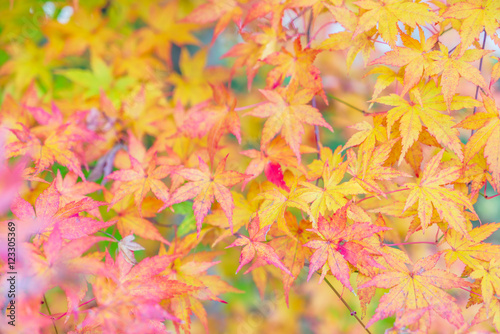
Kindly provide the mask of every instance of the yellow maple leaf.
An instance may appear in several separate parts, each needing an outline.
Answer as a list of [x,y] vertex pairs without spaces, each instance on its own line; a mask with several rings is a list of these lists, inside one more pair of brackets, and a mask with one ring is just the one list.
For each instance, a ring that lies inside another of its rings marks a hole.
[[301,162],[300,146],[304,132],[303,123],[325,127],[331,131],[334,131],[331,127],[323,118],[320,112],[315,108],[306,104],[311,100],[312,96],[306,89],[293,94],[288,90],[286,98],[277,91],[265,90],[260,90],[263,95],[270,101],[260,106],[246,114],[258,117],[269,117],[264,125],[261,142],[261,146],[266,146],[280,131],[282,136],[295,154],[299,163]]
[[435,61],[427,66],[427,75],[436,75],[442,72],[441,80],[442,90],[448,109],[450,109],[450,105],[459,83],[460,76],[476,85],[484,89],[488,89],[485,81],[479,70],[470,64],[469,63],[480,59],[492,51],[490,50],[469,49],[462,53],[459,52],[458,48],[450,54],[447,47],[440,43],[439,42],[440,51],[433,51],[429,53],[429,57]]
[[449,7],[443,14],[443,18],[451,18],[463,20],[460,29],[461,44],[460,53],[461,53],[468,48],[483,30],[494,39],[500,23],[500,3],[496,0],[466,0],[457,2]]
[[324,168],[322,177],[324,181],[324,186],[321,188],[308,182],[303,181],[299,183],[304,187],[303,193],[300,198],[311,204],[311,212],[316,221],[318,220],[320,214],[325,216],[327,210],[334,212],[347,204],[348,200],[346,196],[366,193],[366,191],[357,183],[353,180],[341,183],[348,166],[348,162],[347,161],[331,171],[328,167]]
[[463,235],[468,235],[465,218],[461,207],[465,207],[475,214],[474,209],[468,198],[461,193],[455,190],[449,189],[443,186],[451,183],[460,177],[460,167],[454,166],[442,169],[439,165],[444,152],[444,150],[442,150],[428,162],[418,183],[407,183],[406,185],[410,190],[403,212],[410,208],[418,201],[418,216],[424,231],[430,225],[433,209],[434,207],[441,218],[450,224],[451,227]]
[[[393,94],[378,98],[376,102],[394,106],[387,114],[387,128],[388,138],[394,124],[399,120],[399,129],[402,139],[402,149],[399,161],[400,164],[409,148],[417,141],[422,130],[422,125],[426,126],[429,133],[442,145],[451,149],[461,160],[463,157],[461,143],[458,137],[458,130],[451,128],[456,124],[451,116],[443,114],[440,111],[446,110],[446,105],[443,97],[440,93],[440,88],[433,82],[431,81],[426,84],[421,83],[410,92],[410,101],[407,101],[400,96]],[[469,97],[461,96],[454,96],[449,106],[449,109],[456,110],[467,107],[478,105],[478,102]]]
[[465,147],[465,161],[469,161],[484,148],[484,155],[488,164],[493,179],[492,186],[498,191],[500,188],[500,115],[494,100],[481,92],[485,112],[480,112],[469,116],[464,120],[455,126],[467,129],[477,130],[469,140]]
[[384,0],[380,1],[370,0],[362,0],[355,3],[364,10],[359,19],[358,24],[354,32],[354,36],[369,30],[378,24],[378,30],[381,36],[391,47],[395,47],[397,39],[398,27],[399,22],[403,23],[415,29],[417,24],[423,26],[429,23],[433,23],[439,21],[439,17],[435,13],[431,11],[429,6],[425,3],[405,0]]

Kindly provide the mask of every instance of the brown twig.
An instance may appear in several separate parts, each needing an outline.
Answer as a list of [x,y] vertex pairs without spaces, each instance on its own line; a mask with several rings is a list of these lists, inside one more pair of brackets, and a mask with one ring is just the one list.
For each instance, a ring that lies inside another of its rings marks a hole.
[[354,311],[342,297],[338,292],[328,280],[325,276],[324,280],[332,290],[338,297],[340,299],[350,312],[350,314],[356,318],[356,319],[360,324],[366,331],[367,333],[371,334],[370,330],[367,328],[366,327],[359,317],[357,316],[356,311]]
[[54,329],[55,333],[58,334],[57,325],[56,327],[55,320],[52,316],[52,314],[50,310],[49,305],[46,298],[45,293],[43,296],[44,303],[46,307],[52,322]]

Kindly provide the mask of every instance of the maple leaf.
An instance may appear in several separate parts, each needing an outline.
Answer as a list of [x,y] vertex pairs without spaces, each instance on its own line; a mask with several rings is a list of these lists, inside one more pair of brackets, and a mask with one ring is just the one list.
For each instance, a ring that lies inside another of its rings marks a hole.
[[383,190],[376,182],[378,180],[389,180],[401,176],[411,177],[407,174],[388,167],[383,166],[390,154],[392,148],[396,140],[392,140],[384,143],[377,147],[365,152],[358,154],[357,160],[355,153],[351,150],[348,151],[348,161],[350,161],[348,172],[354,177],[350,180],[356,182],[365,190],[379,195],[386,196]]
[[222,85],[216,86],[211,85],[213,93],[213,98],[216,106],[208,107],[207,109],[215,113],[213,124],[208,132],[207,138],[209,155],[211,164],[213,164],[213,160],[220,140],[224,134],[230,132],[237,138],[239,144],[241,144],[240,121],[239,117],[235,109],[237,101],[233,94]]
[[332,168],[333,169],[338,167],[343,163],[344,157],[341,153],[343,147],[338,145],[334,152],[327,146],[320,145],[319,159],[316,159],[307,166],[309,170],[307,174],[309,180],[315,180],[321,177],[326,169]]
[[78,69],[72,68],[68,69],[58,70],[57,73],[64,76],[68,79],[74,82],[80,91],[84,98],[89,98],[97,96],[103,91],[114,101],[121,99],[122,95],[135,84],[138,84],[132,77],[123,77],[119,78],[114,75],[112,70],[103,59],[95,55],[92,55],[91,60],[90,69]]
[[95,8],[91,10],[82,8],[80,10],[76,10],[69,21],[64,23],[57,20],[50,20],[44,25],[43,29],[44,33],[51,36],[47,46],[49,54],[58,54],[62,56],[81,55],[87,50],[96,55],[105,55],[109,50],[108,46],[116,36],[116,31],[105,24],[106,18],[99,14],[99,9]]
[[225,68],[218,66],[212,66],[205,68],[208,49],[201,49],[191,57],[187,49],[183,49],[180,56],[179,65],[181,74],[176,73],[172,73],[167,77],[167,81],[175,85],[173,99],[175,103],[180,102],[184,105],[194,105],[213,97],[210,89],[210,84],[215,85],[222,84],[228,77],[228,73]]
[[261,222],[265,225],[272,225],[276,220],[279,229],[291,236],[290,232],[287,227],[285,219],[285,214],[288,207],[293,207],[301,210],[311,215],[308,203],[304,198],[304,189],[299,187],[298,186],[299,180],[292,174],[288,172],[285,172],[284,177],[285,184],[287,185],[288,190],[278,187],[273,184],[255,197],[256,200],[263,200],[257,213]]
[[[449,148],[461,159],[463,158],[461,143],[459,139],[457,130],[451,128],[456,124],[451,116],[442,114],[440,111],[446,110],[445,102],[443,97],[440,93],[440,88],[432,81],[424,85],[422,82],[415,92],[416,94],[410,94],[410,102],[395,94],[378,98],[376,102],[390,105],[395,107],[387,112],[387,135],[390,139],[390,133],[393,126],[399,119],[399,129],[402,139],[403,146],[399,159],[399,163],[401,163],[409,149],[416,141],[422,131],[422,124],[426,126],[429,133],[442,145]],[[456,110],[466,107],[471,107],[477,105],[476,101],[468,97],[455,96],[447,109]]]
[[407,183],[410,192],[408,195],[403,212],[412,206],[418,201],[418,215],[424,231],[430,223],[434,207],[442,219],[449,223],[451,228],[466,236],[468,235],[463,212],[462,207],[465,207],[472,212],[475,213],[474,209],[468,198],[459,191],[442,187],[453,182],[460,176],[460,167],[456,166],[441,169],[440,164],[444,151],[442,150],[428,162],[418,183]]
[[361,15],[359,19],[358,24],[354,32],[354,36],[369,30],[378,24],[378,30],[381,36],[391,47],[395,47],[397,39],[398,25],[398,21],[416,29],[417,24],[421,26],[439,21],[439,17],[431,10],[428,4],[424,3],[415,3],[411,1],[403,0],[384,0],[380,1],[368,0],[361,0],[356,2],[359,7],[366,10]]
[[[300,166],[294,153],[282,137],[278,135],[265,146],[261,147],[260,151],[253,149],[241,151],[240,154],[244,155],[252,159],[245,171],[247,175],[254,175],[243,183],[243,187],[250,181],[261,174],[264,171],[268,180],[279,186],[285,186],[283,179],[283,175],[277,177],[276,173],[280,174],[276,169],[282,165],[289,167],[293,167],[305,172],[305,170],[301,164]],[[312,153],[316,150],[301,145],[301,153]],[[274,173],[277,179],[273,182],[270,169],[274,169]]]
[[172,172],[177,169],[175,166],[157,166],[156,156],[150,160],[146,170],[142,166],[134,157],[130,155],[131,169],[115,171],[106,177],[106,179],[111,179],[116,181],[120,181],[113,198],[108,207],[108,211],[117,203],[129,194],[134,194],[134,199],[140,214],[141,212],[141,205],[150,189],[156,197],[166,203],[171,198],[167,186],[160,180],[166,177]]
[[[174,323],[175,328],[191,331],[191,315],[194,314],[199,318],[206,330],[208,330],[208,320],[206,312],[201,302],[204,300],[211,300],[224,303],[227,303],[217,296],[222,293],[242,293],[242,291],[232,287],[217,276],[207,274],[208,270],[221,261],[213,261],[214,257],[220,254],[217,252],[199,252],[188,255],[189,251],[193,249],[201,239],[193,239],[198,241],[190,243],[190,236],[186,236],[183,240],[176,239],[173,243],[176,248],[175,253],[179,253],[185,256],[175,260],[160,273],[172,279],[180,280],[195,289],[174,297],[166,304],[168,310],[185,323]],[[167,254],[166,248],[160,247],[159,255]],[[181,250],[175,246],[181,246]]]
[[496,36],[496,31],[500,22],[500,4],[495,1],[487,0],[467,0],[452,4],[442,15],[443,18],[451,18],[463,20],[460,27],[460,32],[461,42],[460,53],[463,53],[473,42],[483,30],[493,38]]
[[232,191],[231,194],[232,194],[235,206],[233,213],[233,231],[230,228],[229,222],[222,209],[214,210],[206,217],[205,222],[213,226],[224,228],[223,232],[219,235],[212,245],[213,247],[222,240],[230,236],[232,236],[234,231],[239,231],[241,227],[248,225],[251,218],[258,209],[260,202],[254,198],[258,195],[260,190],[258,184],[254,183],[250,185],[246,198],[242,193]]
[[490,314],[492,308],[496,308],[495,307],[493,300],[499,300],[493,295],[500,295],[500,263],[497,258],[493,258],[490,262],[480,267],[476,267],[470,274],[470,277],[476,279],[481,279],[481,290],[483,298],[487,316]]
[[18,196],[11,204],[11,211],[17,219],[24,226],[21,239],[29,238],[32,234],[39,235],[50,231],[57,226],[60,232],[62,238],[71,240],[80,238],[96,232],[100,229],[113,225],[115,221],[99,222],[89,217],[79,216],[80,212],[94,209],[107,203],[95,201],[88,197],[86,197],[76,202],[71,202],[60,208],[60,195],[55,186],[55,181],[49,187],[40,194],[36,200],[34,208],[26,201]]
[[17,138],[17,141],[8,144],[6,148],[8,158],[21,155],[28,155],[35,161],[36,167],[36,175],[48,168],[56,161],[62,165],[67,167],[81,177],[85,178],[80,167],[80,160],[73,151],[75,144],[75,140],[70,139],[66,131],[67,125],[59,127],[56,131],[50,134],[43,142],[29,129],[22,124],[22,130],[11,129]]
[[492,321],[497,331],[500,331],[500,300],[496,299],[493,299],[491,304],[490,307],[491,308],[489,312],[487,312],[486,308],[486,304],[481,307],[476,315],[473,320],[471,326],[473,326],[481,322],[492,319]]
[[370,57],[371,53],[375,48],[375,40],[377,36],[377,29],[374,27],[362,33],[354,34],[358,24],[358,16],[352,11],[343,7],[334,7],[325,3],[323,4],[330,10],[336,21],[342,25],[346,30],[332,34],[319,45],[317,49],[324,50],[332,50],[330,51],[349,49],[347,53],[346,60],[347,68],[350,69],[358,53],[361,52],[366,66]]
[[64,180],[59,169],[56,174],[55,184],[56,188],[61,195],[60,200],[60,204],[63,206],[70,202],[80,200],[86,196],[83,196],[96,191],[102,189],[102,186],[92,182],[83,181],[77,183],[78,175],[69,171],[64,178]]
[[312,240],[303,245],[316,250],[310,259],[308,281],[317,270],[322,269],[319,283],[321,283],[329,270],[345,287],[352,291],[354,291],[349,281],[350,273],[348,263],[356,267],[362,266],[369,271],[368,266],[382,268],[373,258],[371,254],[378,253],[362,240],[370,237],[376,233],[387,230],[390,228],[373,225],[369,223],[356,223],[352,225],[347,225],[347,206],[343,206],[327,219],[321,215],[318,221],[318,227],[310,230],[320,236],[322,240]]
[[241,1],[233,0],[209,0],[208,2],[199,6],[181,21],[202,24],[218,21],[213,32],[212,44],[219,35],[227,26],[231,20],[240,26],[240,22],[243,12],[242,8],[239,6]]
[[198,157],[200,170],[187,168],[181,170],[175,173],[190,181],[174,191],[170,200],[158,211],[162,211],[166,207],[194,198],[194,203],[193,207],[196,221],[198,237],[199,236],[203,220],[207,214],[215,198],[221,206],[228,220],[232,230],[233,223],[232,218],[234,205],[232,196],[228,188],[246,179],[248,175],[233,171],[225,171],[225,166],[228,155],[220,161],[213,175],[208,166],[202,158]]
[[158,57],[171,65],[171,52],[172,44],[181,45],[191,44],[192,45],[199,45],[199,41],[191,32],[200,26],[181,20],[176,19],[179,11],[178,7],[179,5],[178,1],[171,1],[162,6],[156,3],[147,7],[150,11],[144,11],[143,18],[148,24],[148,26],[139,30],[138,33],[140,40],[138,48],[140,52],[146,52],[150,50],[154,50]]
[[42,47],[30,39],[26,39],[22,46],[17,43],[8,43],[3,49],[9,53],[9,58],[0,68],[0,75],[8,79],[7,87],[17,92],[21,92],[27,87],[35,81],[44,86],[53,89],[53,68],[60,65],[60,60],[56,59],[55,55],[51,55],[47,53],[47,47]]
[[[249,237],[241,235],[238,239],[226,248],[229,248],[237,246],[243,246],[239,262],[240,264],[236,271],[236,273],[245,265],[252,261],[255,257],[264,261],[269,264],[273,265],[289,275],[293,276],[291,272],[286,268],[273,248],[269,245],[265,244],[267,232],[268,232],[271,225],[260,227],[260,222],[257,214],[250,223],[248,227]],[[251,268],[245,272],[245,274],[249,272],[252,268]]]
[[377,141],[382,142],[387,141],[387,132],[384,126],[383,127],[383,122],[385,117],[381,116],[374,116],[373,119],[374,125],[372,126],[369,122],[365,121],[356,124],[349,127],[355,129],[359,131],[350,137],[344,146],[342,151],[349,149],[347,148],[363,145],[362,150],[365,151],[369,151],[374,148]]
[[[151,197],[145,198],[141,205],[141,211],[139,212],[137,205],[134,205],[134,197],[128,194],[124,199],[112,206],[112,210],[117,213],[114,219],[116,222],[116,226],[121,235],[128,235],[133,233],[146,239],[157,240],[164,243],[169,244],[169,243],[162,235],[154,224],[147,219],[155,217],[158,210],[164,203],[161,201]],[[113,196],[111,192],[106,191],[104,195],[106,200],[111,200]]]
[[492,186],[498,191],[500,187],[500,116],[499,111],[495,104],[494,100],[481,92],[485,111],[471,115],[455,126],[461,128],[477,130],[468,141],[465,147],[465,155],[464,159],[467,163],[469,161],[484,148],[484,154],[493,178]]
[[[413,266],[413,270],[409,270],[403,261],[390,254],[384,253],[383,256],[388,265],[387,271],[377,275],[370,281],[363,284],[358,288],[374,287],[390,289],[388,293],[381,297],[379,304],[372,319],[367,324],[368,328],[377,321],[395,314],[398,319],[408,312],[429,307],[453,325],[458,328],[465,322],[460,309],[452,297],[442,289],[459,288],[469,286],[466,281],[447,271],[434,268],[441,255],[437,254],[418,260]],[[420,329],[428,328],[430,324],[430,310],[427,310],[413,321]],[[424,315],[428,315],[421,319]]]
[[458,259],[467,266],[471,268],[480,268],[483,261],[488,262],[496,257],[500,256],[500,246],[487,243],[483,243],[483,241],[496,231],[500,227],[500,223],[494,223],[490,224],[485,224],[470,230],[468,234],[472,240],[469,240],[454,230],[450,229],[445,236],[446,243],[452,248],[443,251],[445,260],[448,268]]
[[431,76],[436,75],[442,72],[441,81],[443,95],[449,110],[454,95],[457,89],[459,82],[459,78],[462,77],[485,90],[487,89],[487,84],[479,70],[467,62],[472,62],[480,59],[492,51],[488,50],[469,49],[460,54],[457,49],[450,55],[447,47],[440,43],[440,51],[433,51],[429,53],[429,57],[435,61],[429,64],[427,68],[427,74]]
[[285,217],[288,229],[295,238],[274,238],[268,243],[276,252],[281,259],[285,267],[290,269],[291,276],[282,270],[282,277],[286,303],[289,305],[289,291],[294,282],[298,277],[305,263],[305,259],[309,257],[310,249],[303,245],[312,239],[313,235],[309,230],[312,226],[311,222],[302,219],[298,224],[294,216],[289,213]]
[[[263,61],[268,64],[276,66],[269,73],[266,80],[268,89],[275,89],[289,76],[291,77],[289,86],[293,90],[298,88],[299,84],[309,91],[314,95],[318,92],[322,92],[323,87],[319,71],[316,67],[312,65],[317,55],[320,51],[308,47],[303,49],[301,44],[300,37],[294,40],[294,55],[289,52],[284,48],[279,52],[274,53],[266,57]],[[325,100],[324,93],[321,93]]]
[[276,51],[279,41],[284,40],[284,33],[266,26],[262,27],[262,33],[251,33],[241,32],[241,37],[244,42],[235,45],[220,58],[231,57],[237,57],[232,68],[232,73],[246,65],[247,83],[247,87],[250,91],[252,84],[252,82],[257,73],[259,68],[265,63],[260,61]]
[[267,146],[274,136],[280,132],[282,136],[295,154],[299,163],[301,162],[300,146],[304,132],[303,123],[325,127],[331,131],[334,131],[331,127],[323,118],[320,112],[315,108],[306,104],[313,97],[303,91],[291,96],[288,92],[286,98],[276,91],[264,90],[259,90],[270,102],[257,107],[246,114],[262,118],[269,117],[264,125],[261,141],[261,146]]
[[[375,82],[374,91],[372,96],[372,100],[375,100],[380,94],[383,90],[396,81],[404,86],[404,74],[401,69],[397,72],[388,67],[384,66],[377,66],[370,70],[366,75],[373,74],[378,74],[376,84]],[[373,103],[369,104],[369,109],[372,109]]]
[[300,198],[305,201],[312,204],[310,210],[313,217],[317,220],[321,213],[325,216],[327,209],[334,212],[347,204],[348,200],[345,196],[352,195],[361,194],[366,192],[358,183],[353,180],[349,180],[341,183],[348,167],[348,162],[345,162],[332,170],[327,166],[324,168],[322,177],[324,181],[323,189],[317,186],[308,182],[300,182],[299,184],[304,187]]
[[[412,88],[419,83],[426,70],[432,62],[429,51],[432,50],[438,39],[439,35],[435,34],[426,39],[422,27],[418,27],[420,42],[410,36],[400,31],[400,34],[404,47],[395,47],[395,49],[386,53],[381,57],[369,63],[369,65],[378,64],[383,64],[401,67],[405,66],[404,73],[404,85],[400,96],[403,96]],[[394,81],[394,77],[390,77],[390,82]]]
[[[134,266],[127,261],[120,251],[115,262],[107,252],[105,264],[108,272],[108,277],[98,276],[92,286],[95,297],[98,304],[96,311],[91,314],[82,322],[82,326],[98,326],[109,332],[125,331],[126,326],[134,326],[143,330],[151,327],[151,321],[162,321],[167,320],[180,321],[177,317],[171,315],[159,305],[161,301],[197,289],[177,280],[173,280],[160,274],[179,255],[163,255],[146,258]],[[123,314],[128,314],[125,320]],[[164,327],[161,323],[159,328]]]
[[128,235],[118,242],[118,248],[123,255],[126,261],[132,265],[138,264],[137,263],[135,259],[133,251],[145,250],[146,249],[139,244],[133,241],[136,237],[132,234],[131,234],[129,235]]
[[97,242],[102,241],[113,241],[110,238],[89,236],[76,239],[69,242],[64,242],[63,237],[57,225],[51,232],[49,237],[43,244],[44,256],[33,251],[29,256],[32,267],[30,270],[35,274],[29,278],[34,280],[39,288],[44,291],[56,286],[60,286],[65,291],[68,301],[68,308],[72,313],[83,296],[80,291],[84,294],[87,289],[87,281],[84,276],[90,274],[94,275],[103,274],[105,270],[104,265],[99,258],[90,256],[83,256],[81,255]]

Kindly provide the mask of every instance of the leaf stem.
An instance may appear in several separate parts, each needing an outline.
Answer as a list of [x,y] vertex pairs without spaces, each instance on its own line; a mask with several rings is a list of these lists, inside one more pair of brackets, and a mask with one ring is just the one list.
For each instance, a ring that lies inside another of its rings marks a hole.
[[368,329],[357,315],[356,313],[348,304],[342,297],[338,292],[328,280],[325,276],[324,280],[327,284],[338,297],[340,299],[350,312],[350,314],[356,318],[356,319],[360,324],[366,331],[367,333],[371,334],[370,330]]
[[[401,191],[409,190],[409,188],[401,188],[403,189],[399,189],[391,191],[384,193],[385,195]],[[376,195],[371,195],[373,196],[369,196],[361,199],[362,200],[357,201],[357,204],[361,203],[362,201],[376,197]]]
[[482,295],[467,289],[463,287],[460,287],[460,289],[461,289],[468,292],[472,294],[474,294],[478,296],[481,296],[482,298]]
[[353,109],[363,113],[366,114],[366,111],[363,110],[341,99],[340,99],[333,95],[329,93],[327,93],[327,96],[347,106],[352,108]]
[[332,21],[325,23],[324,25],[319,28],[309,40],[307,46],[306,44],[306,48],[309,48],[311,44],[315,39],[320,31],[322,30],[329,25],[330,25],[336,22]]
[[494,196],[489,196],[485,194],[481,193],[478,194],[482,195],[485,199],[492,199],[496,197],[500,196],[500,194],[492,195]]
[[267,103],[267,101],[262,101],[264,102],[261,102],[253,104],[250,105],[237,108],[234,109],[234,111],[241,111],[252,108],[259,106],[263,104]]
[[58,332],[57,327],[55,323],[55,319],[52,317],[52,313],[51,313],[49,305],[46,298],[45,293],[43,296],[44,303],[46,307],[50,317],[51,318],[55,333],[58,334]]
[[384,243],[385,246],[400,246],[404,245],[419,244],[427,244],[436,245],[436,242],[418,241],[416,242],[407,242],[403,243],[387,244]]
[[443,31],[440,35],[441,36],[447,32],[453,29],[452,27],[449,28]]

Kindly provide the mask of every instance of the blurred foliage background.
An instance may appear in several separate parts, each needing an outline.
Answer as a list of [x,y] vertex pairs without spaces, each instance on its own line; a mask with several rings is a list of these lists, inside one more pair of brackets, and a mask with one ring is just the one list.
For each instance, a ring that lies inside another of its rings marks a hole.
[[[171,114],[176,99],[193,106],[212,96],[209,83],[224,83],[229,79],[233,58],[221,58],[232,46],[242,41],[237,28],[233,23],[212,43],[213,24],[198,25],[183,23],[181,19],[204,1],[112,0],[58,1],[30,0],[0,1],[0,98],[4,101],[7,94],[19,101],[32,83],[45,105],[54,100],[63,112],[101,108],[100,95],[103,91],[115,106],[128,105],[125,115],[130,128],[147,149],[153,144],[154,138],[169,131],[169,122],[159,122],[156,128],[152,122]],[[275,268],[256,270],[251,274],[235,274],[240,251],[233,248],[222,251],[228,243],[220,243],[214,249],[221,251],[214,272],[243,293],[226,293],[223,298],[228,304],[212,302],[206,303],[211,333],[358,333],[365,332],[326,283],[318,284],[316,279],[306,282],[306,267],[291,293],[289,308],[284,301],[280,272]],[[373,74],[366,77],[362,59],[358,56],[348,74],[345,64],[345,53],[324,52],[316,61],[322,72],[325,91],[362,110],[368,110],[375,80]],[[321,132],[322,144],[334,150],[356,131],[346,127],[364,120],[366,116],[341,102],[331,100],[328,106],[321,100],[318,107],[334,130]],[[154,217],[161,234],[171,237],[173,224],[180,236],[193,232],[196,228],[191,202],[174,205],[175,212],[163,212]],[[264,66],[256,75],[251,92],[247,88],[247,76],[241,71],[231,77],[230,86],[237,94],[239,108],[261,101],[257,88],[265,87],[265,77],[270,68]],[[244,135],[240,150],[260,147],[261,120],[245,119],[241,123]],[[487,200],[480,196],[475,207],[483,222],[499,221],[500,216],[500,197]],[[65,313],[66,301],[61,289],[54,288],[47,295],[53,313]],[[160,242],[136,238],[147,250],[137,252],[138,259],[157,254]],[[110,150],[115,139],[110,138],[101,145],[86,153],[90,156],[99,156]],[[48,185],[34,182],[24,190],[33,200]],[[243,172],[249,160],[240,156],[228,162],[229,168]],[[426,244],[410,248],[413,260],[429,254]],[[145,107],[138,111],[133,108],[137,94],[142,88],[146,93]],[[380,333],[392,325],[392,318],[374,324],[372,333]],[[348,291],[343,291],[343,297],[355,311],[360,309],[357,299]],[[204,333],[203,325],[193,316],[193,333]],[[53,168],[53,177],[59,170],[63,177],[69,172],[66,167],[56,164]],[[400,218],[400,237],[405,235],[409,221]],[[334,25],[316,35],[319,40],[337,29]],[[311,130],[304,138],[307,145],[314,146],[314,135]],[[448,328],[449,324],[439,319],[433,328]],[[208,240],[198,246],[196,250],[211,250]],[[98,192],[91,195],[95,200],[105,200],[104,192]],[[105,221],[114,215],[101,207],[101,213]],[[314,159],[315,154],[304,155],[306,165]],[[343,286],[333,278],[331,283],[341,292]],[[121,238],[116,228],[109,228],[107,232]],[[500,237],[498,233],[488,240],[499,244]],[[373,303],[366,313],[372,315],[377,303]],[[83,172],[88,178],[95,164]],[[109,245],[104,242],[98,245],[101,252]],[[112,243],[109,250],[112,255],[116,250],[116,244]],[[461,89],[468,92],[475,87],[464,85]],[[456,43],[457,36],[449,36],[450,44]],[[313,29],[323,25],[321,16]],[[125,151],[117,154],[118,163]],[[4,125],[9,123],[8,116],[4,116]],[[259,290],[254,281],[263,283]],[[483,64],[487,71],[493,64]],[[383,110],[376,104],[372,110]],[[494,195],[491,186],[487,194]],[[232,146],[238,146],[233,137]],[[377,52],[384,52],[383,45]],[[95,181],[103,182],[102,176]]]

